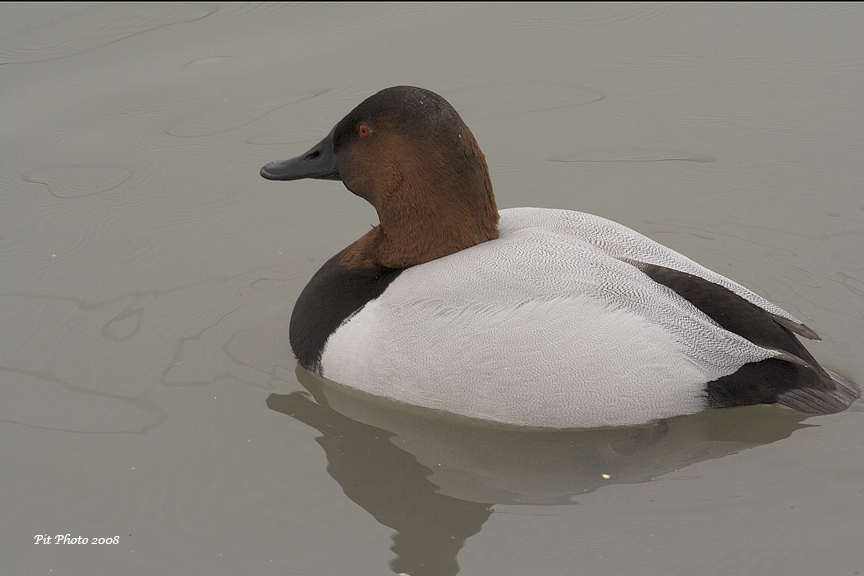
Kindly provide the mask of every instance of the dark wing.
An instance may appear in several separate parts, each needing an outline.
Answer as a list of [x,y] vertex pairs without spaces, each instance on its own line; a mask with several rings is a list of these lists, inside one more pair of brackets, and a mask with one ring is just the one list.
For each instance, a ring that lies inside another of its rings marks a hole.
[[807,327],[771,313],[722,286],[695,275],[658,265],[629,261],[656,282],[668,287],[712,319],[723,328],[740,336],[759,346],[778,351],[777,357],[745,365],[733,374],[717,379],[707,385],[709,403],[714,407],[778,402],[801,411],[811,413],[835,413],[846,409],[861,394],[856,384],[822,368],[794,334],[818,339],[818,335]]

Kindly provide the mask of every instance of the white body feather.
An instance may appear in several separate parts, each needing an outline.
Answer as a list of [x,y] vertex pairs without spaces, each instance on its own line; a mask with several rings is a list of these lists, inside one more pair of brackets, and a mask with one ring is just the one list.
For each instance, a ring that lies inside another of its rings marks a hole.
[[624,226],[593,215],[561,210],[523,208],[500,211],[500,238],[403,271],[383,293],[346,320],[328,339],[321,358],[322,376],[376,395],[468,416],[527,426],[572,427],[631,424],[706,409],[705,383],[735,372],[743,365],[778,355],[777,351],[762,348],[723,328],[666,286],[658,284],[626,261],[638,261],[677,269],[720,284],[773,314],[796,320],[792,316],[743,287]]

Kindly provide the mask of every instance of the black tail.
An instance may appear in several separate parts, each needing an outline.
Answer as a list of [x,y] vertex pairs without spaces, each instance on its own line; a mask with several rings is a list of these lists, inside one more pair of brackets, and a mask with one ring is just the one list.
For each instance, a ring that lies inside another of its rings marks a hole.
[[665,267],[637,262],[630,262],[655,281],[670,288],[703,312],[725,329],[741,336],[759,346],[778,351],[777,357],[745,365],[734,373],[709,383],[707,389],[710,407],[720,407],[768,403],[780,403],[806,413],[825,414],[843,411],[862,394],[856,383],[822,368],[794,334],[817,339],[816,333],[804,326],[774,315],[724,287],[698,276]]

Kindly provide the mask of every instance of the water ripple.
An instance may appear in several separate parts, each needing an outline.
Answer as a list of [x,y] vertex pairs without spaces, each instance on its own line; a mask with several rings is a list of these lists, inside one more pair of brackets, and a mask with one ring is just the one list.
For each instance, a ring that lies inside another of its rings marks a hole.
[[3,38],[0,44],[0,65],[42,62],[60,59],[104,47],[128,38],[169,26],[197,21],[213,14],[219,10],[210,6],[179,3],[163,4],[157,12],[146,4],[116,3],[88,4],[47,23],[26,28]]
[[551,162],[568,163],[638,162],[687,162],[704,163],[717,162],[716,158],[708,155],[690,152],[679,152],[657,151],[646,149],[623,149],[618,149],[602,151],[593,151],[584,155],[561,156],[549,158]]
[[111,165],[59,164],[29,170],[22,175],[22,179],[27,182],[43,185],[49,194],[57,198],[81,198],[104,193],[116,189],[130,179],[135,172],[133,168]]

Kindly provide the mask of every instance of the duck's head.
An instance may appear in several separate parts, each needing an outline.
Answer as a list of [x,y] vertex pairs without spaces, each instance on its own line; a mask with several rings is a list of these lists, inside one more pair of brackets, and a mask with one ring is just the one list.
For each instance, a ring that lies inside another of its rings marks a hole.
[[498,237],[498,216],[485,158],[471,132],[451,105],[437,94],[422,88],[399,86],[383,90],[363,101],[337,124],[324,139],[304,154],[288,160],[269,163],[261,169],[261,177],[272,180],[293,180],[305,178],[341,180],[349,190],[371,203],[379,215],[380,225],[347,251],[345,263],[399,268],[419,264]]

